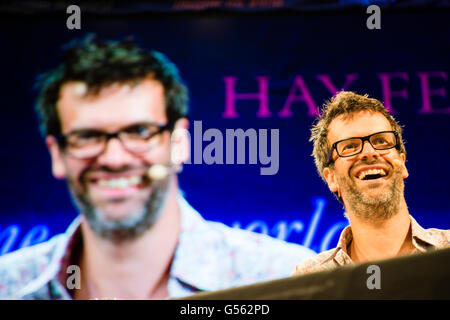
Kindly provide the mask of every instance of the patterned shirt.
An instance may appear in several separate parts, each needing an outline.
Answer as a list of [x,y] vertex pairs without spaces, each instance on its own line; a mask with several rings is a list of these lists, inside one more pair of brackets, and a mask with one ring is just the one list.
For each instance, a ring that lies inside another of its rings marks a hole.
[[[354,263],[348,253],[347,249],[353,238],[351,228],[351,226],[347,226],[342,232],[339,239],[337,247],[335,248],[321,253],[316,256],[304,261],[296,266],[293,276],[325,270]],[[415,248],[413,253],[422,252],[433,249],[443,248],[449,246],[450,240],[450,230],[430,229],[423,229],[412,216],[410,216],[411,226],[412,242]]]
[[[181,231],[171,266],[168,284],[169,298],[183,297],[201,291],[212,291],[285,277],[288,277],[297,263],[316,254],[315,252],[305,247],[273,238],[265,235],[228,227],[220,223],[205,220],[180,195],[179,202],[181,217]],[[78,263],[83,241],[80,227],[81,215],[69,227],[65,233],[55,236],[46,242],[19,250],[0,257],[0,299],[73,299],[66,285],[69,275],[68,266]]]

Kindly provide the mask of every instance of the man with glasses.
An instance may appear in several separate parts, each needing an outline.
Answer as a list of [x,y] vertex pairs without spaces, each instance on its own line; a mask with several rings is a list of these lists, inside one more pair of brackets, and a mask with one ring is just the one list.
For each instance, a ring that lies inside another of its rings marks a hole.
[[74,201],[81,214],[64,233],[44,243],[3,256],[0,260],[0,298],[31,299],[162,299],[185,296],[200,291],[211,291],[288,276],[298,261],[314,255],[312,251],[299,245],[291,244],[259,234],[227,227],[219,223],[205,221],[180,195],[177,176],[181,164],[189,158],[188,123],[187,117],[188,91],[178,74],[177,68],[161,53],[144,51],[131,40],[117,41],[102,41],[90,35],[81,41],[76,41],[67,47],[63,64],[40,77],[37,107],[41,117],[43,131],[52,161],[52,173],[56,178],[66,179]]
[[312,129],[311,139],[314,143],[313,154],[319,174],[344,207],[346,216],[351,224],[342,231],[336,248],[324,252],[297,265],[295,275],[318,271],[354,263],[385,259],[448,246],[450,237],[450,230],[423,229],[409,213],[404,196],[404,179],[409,176],[405,165],[406,152],[402,138],[402,129],[396,121],[388,112],[381,102],[375,99],[349,92],[341,91],[326,104]]

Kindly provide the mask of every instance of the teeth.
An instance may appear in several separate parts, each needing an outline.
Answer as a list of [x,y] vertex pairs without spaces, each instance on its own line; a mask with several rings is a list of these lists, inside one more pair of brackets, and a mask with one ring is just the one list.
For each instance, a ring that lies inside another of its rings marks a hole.
[[110,179],[106,180],[107,179],[101,179],[97,182],[99,186],[113,188],[123,188],[136,185],[140,183],[141,183],[142,179],[140,176],[132,176],[128,178],[123,177],[121,178]]
[[359,174],[358,178],[362,180],[363,179],[368,175],[374,175],[378,174],[379,175],[384,176],[386,175],[386,171],[385,173],[384,169],[370,169],[365,171],[364,171]]

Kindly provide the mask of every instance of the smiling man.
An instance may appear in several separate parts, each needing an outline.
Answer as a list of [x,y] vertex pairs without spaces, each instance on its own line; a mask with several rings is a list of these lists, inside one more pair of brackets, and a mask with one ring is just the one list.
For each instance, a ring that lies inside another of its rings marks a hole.
[[206,221],[185,201],[179,190],[177,173],[182,163],[189,158],[188,123],[187,117],[188,93],[176,67],[161,53],[142,50],[132,40],[116,41],[105,41],[89,36],[80,41],[75,41],[67,47],[63,64],[42,76],[39,83],[40,92],[37,104],[47,145],[50,153],[54,178],[67,180],[70,191],[80,214],[64,234],[58,235],[47,242],[3,256],[0,260],[0,298],[29,299],[93,299],[97,298],[138,299],[162,299],[185,296],[201,291],[211,291],[289,276],[297,261],[315,255],[312,251],[299,245],[291,244],[259,234],[230,228],[222,224]]
[[314,143],[313,155],[319,174],[344,207],[350,225],[343,230],[336,248],[324,252],[297,265],[295,274],[302,274],[354,263],[385,259],[448,246],[450,237],[450,230],[428,229],[424,230],[409,213],[404,196],[404,180],[409,174],[405,164],[406,160],[406,153],[402,137],[402,129],[379,100],[343,91],[326,103],[317,122],[312,129],[311,139]]

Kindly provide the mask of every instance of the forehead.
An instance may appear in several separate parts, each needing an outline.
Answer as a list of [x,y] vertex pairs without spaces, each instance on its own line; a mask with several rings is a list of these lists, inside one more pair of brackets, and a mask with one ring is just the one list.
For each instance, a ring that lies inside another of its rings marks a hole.
[[361,111],[348,115],[341,115],[331,121],[328,130],[328,139],[331,144],[337,141],[352,137],[361,137],[382,131],[391,131],[392,127],[387,119],[383,114],[377,112]]
[[90,129],[113,130],[138,122],[152,122],[160,124],[164,124],[166,119],[164,89],[162,85],[159,81],[151,79],[146,79],[134,85],[117,83],[112,84],[101,89],[98,94],[90,94],[86,96],[84,92],[86,88],[84,82],[70,82],[66,83],[61,87],[59,99],[57,103],[58,112],[63,133],[79,129],[92,128]]

